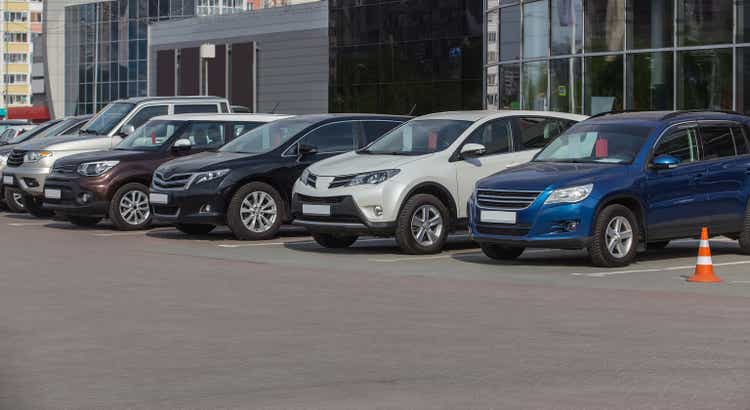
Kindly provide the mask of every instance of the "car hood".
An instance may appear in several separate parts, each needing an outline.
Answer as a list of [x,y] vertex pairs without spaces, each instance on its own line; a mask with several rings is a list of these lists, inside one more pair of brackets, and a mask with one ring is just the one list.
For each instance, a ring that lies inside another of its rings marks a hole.
[[165,175],[171,175],[181,173],[188,173],[197,172],[227,168],[235,168],[236,164],[246,162],[258,158],[258,155],[244,153],[222,152],[204,152],[168,161],[162,165],[157,169]]
[[24,150],[41,150],[62,151],[79,149],[84,145],[88,147],[101,144],[102,147],[108,147],[110,143],[110,137],[98,135],[82,135],[78,135],[50,137],[46,138],[35,138],[27,142],[21,144],[16,148]]
[[529,190],[542,191],[549,187],[556,188],[562,188],[572,186],[583,185],[613,176],[627,174],[627,167],[620,164],[590,163],[583,164],[567,163],[531,162],[501,172],[480,180],[477,185],[478,188],[511,190]]
[[349,152],[316,163],[309,168],[311,172],[321,176],[329,176],[333,177],[389,169],[397,169],[404,166],[409,163],[430,157],[434,154],[416,156],[394,155],[383,155],[359,154],[355,152]]
[[108,161],[117,160],[122,162],[155,159],[164,157],[164,153],[159,151],[146,151],[124,150],[110,150],[106,151],[97,151],[71,155],[59,160],[60,163],[70,164],[72,163],[79,164],[87,162]]

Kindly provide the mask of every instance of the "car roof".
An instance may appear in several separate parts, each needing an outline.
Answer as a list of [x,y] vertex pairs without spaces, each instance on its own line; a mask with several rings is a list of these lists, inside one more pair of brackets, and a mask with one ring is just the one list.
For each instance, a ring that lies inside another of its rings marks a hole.
[[340,113],[331,113],[327,114],[308,114],[295,116],[294,119],[297,120],[307,121],[311,123],[315,123],[347,120],[384,120],[407,121],[413,117],[406,116],[383,114],[356,114],[348,113],[344,114]]
[[598,114],[591,117],[587,122],[598,124],[599,123],[608,123],[612,122],[621,123],[626,122],[652,126],[667,125],[675,123],[689,121],[712,120],[726,120],[745,121],[750,120],[750,118],[738,112],[717,110],[679,110],[677,111],[639,111],[607,112]]
[[461,120],[474,122],[485,119],[500,118],[514,116],[538,116],[555,117],[567,119],[575,121],[582,121],[588,118],[587,116],[560,112],[546,111],[507,110],[474,110],[470,111],[451,111],[428,114],[416,118],[419,119],[431,119],[454,120]]
[[28,120],[24,119],[13,119],[9,120],[0,120],[0,125],[23,125],[32,123]]
[[177,114],[160,116],[153,118],[158,120],[181,121],[224,121],[228,122],[232,121],[265,122],[270,122],[281,119],[290,118],[294,115],[280,114],[274,114],[254,113],[250,114],[246,113],[200,113],[198,114]]
[[113,102],[126,102],[138,104],[139,103],[157,101],[208,101],[213,100],[217,101],[226,102],[226,98],[213,96],[148,96],[146,97],[133,97],[125,99],[121,99]]

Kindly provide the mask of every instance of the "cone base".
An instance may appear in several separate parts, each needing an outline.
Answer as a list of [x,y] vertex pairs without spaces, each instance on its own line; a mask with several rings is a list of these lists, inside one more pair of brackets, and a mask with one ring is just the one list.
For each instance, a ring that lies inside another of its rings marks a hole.
[[702,274],[696,274],[687,279],[688,282],[697,283],[720,283],[721,279],[716,276],[716,275],[712,273],[708,274],[704,273]]

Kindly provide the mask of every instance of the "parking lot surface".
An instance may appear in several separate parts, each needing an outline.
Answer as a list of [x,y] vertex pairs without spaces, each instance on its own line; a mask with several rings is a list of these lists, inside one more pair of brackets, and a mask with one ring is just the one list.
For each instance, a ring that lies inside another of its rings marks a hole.
[[584,252],[531,250],[514,262],[489,261],[465,236],[455,235],[447,251],[434,256],[401,255],[392,239],[363,238],[350,249],[329,251],[318,246],[303,232],[289,227],[278,240],[239,243],[221,228],[208,236],[190,237],[166,226],[142,232],[115,232],[106,225],[85,230],[62,222],[0,213],[0,409],[77,408],[431,409],[750,409],[750,256],[738,255],[735,243],[719,238],[711,242],[720,284],[690,284],[684,279],[692,273],[698,242],[678,241],[664,250],[641,254],[637,264],[621,269],[591,268]]

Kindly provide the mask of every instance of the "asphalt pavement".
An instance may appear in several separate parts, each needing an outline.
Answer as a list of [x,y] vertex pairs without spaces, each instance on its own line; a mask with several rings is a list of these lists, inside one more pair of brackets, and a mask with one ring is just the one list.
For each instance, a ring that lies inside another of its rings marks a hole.
[[280,238],[261,242],[234,241],[226,230],[193,238],[166,226],[142,232],[115,232],[106,225],[82,230],[65,223],[0,212],[0,406],[4,409],[699,409],[750,409],[750,256],[738,255],[736,243],[719,237],[711,242],[720,284],[694,284],[684,281],[692,272],[697,252],[697,241],[678,241],[665,250],[643,253],[636,264],[619,270],[590,267],[585,252],[531,250],[514,262],[489,261],[464,235],[455,236],[445,253],[427,256],[402,255],[390,239],[364,238],[347,250],[325,250],[302,231],[288,227]]

